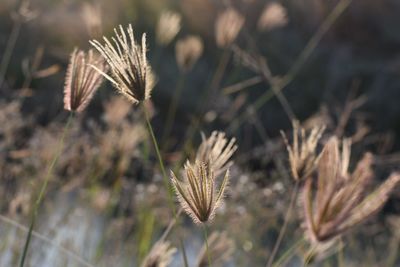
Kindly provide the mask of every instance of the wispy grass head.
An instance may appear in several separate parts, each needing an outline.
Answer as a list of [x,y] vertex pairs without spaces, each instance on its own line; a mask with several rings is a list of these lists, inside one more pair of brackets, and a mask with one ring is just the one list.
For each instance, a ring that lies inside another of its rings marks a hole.
[[148,255],[146,257],[141,265],[141,267],[166,267],[171,263],[173,256],[176,252],[176,248],[172,247],[169,241],[158,241],[158,242],[154,244]]
[[[219,232],[215,231],[209,236],[208,240],[208,250],[210,254],[210,257],[214,266],[223,266],[225,262],[227,262],[232,256],[235,247],[234,240],[228,236],[227,232]],[[207,246],[205,243],[201,249],[199,253],[196,267],[205,267],[209,266],[207,251]]]
[[202,143],[197,151],[196,156],[196,161],[204,162],[208,164],[212,169],[216,177],[217,177],[228,169],[232,165],[232,161],[229,160],[237,149],[236,140],[235,138],[227,139],[224,132],[213,131],[211,136],[207,138],[202,133]]
[[90,41],[90,42],[102,55],[106,60],[110,67],[111,76],[93,66],[96,69],[115,86],[118,91],[129,99],[132,103],[138,103],[149,98],[154,85],[154,76],[146,57],[146,37],[144,33],[142,36],[142,42],[140,46],[135,40],[131,24],[125,31],[120,24],[119,31],[114,28],[115,36],[111,38],[113,44],[105,37],[103,37],[105,43],[103,44],[96,40]]
[[173,40],[180,30],[181,28],[181,16],[177,13],[170,11],[164,11],[161,15],[158,22],[156,30],[156,40],[159,45],[166,46]]
[[188,36],[185,38],[177,41],[175,48],[176,56],[177,63],[181,70],[185,72],[190,70],[197,61],[201,55],[203,51],[203,44],[201,38],[197,36]]
[[258,21],[258,29],[261,31],[267,31],[284,26],[288,23],[287,13],[286,9],[279,3],[277,2],[273,2],[268,4],[267,4],[262,13]]
[[339,142],[336,137],[332,137],[327,143],[324,148],[317,169],[318,175],[316,183],[316,189],[313,190],[312,183],[312,179],[306,180],[303,193],[304,197],[305,222],[306,226],[306,235],[311,242],[317,245],[329,244],[346,231],[366,220],[380,209],[387,200],[391,192],[400,180],[400,173],[393,173],[387,180],[371,193],[367,194],[366,190],[373,177],[373,172],[371,166],[373,162],[373,157],[370,153],[366,153],[364,157],[358,163],[354,171],[350,174],[348,170],[350,155],[350,141],[344,141],[342,147],[342,153],[339,152]]
[[66,75],[64,90],[64,107],[66,110],[80,112],[84,110],[90,101],[103,80],[102,75],[88,65],[96,66],[95,67],[103,72],[105,72],[107,68],[104,59],[94,54],[91,49],[87,54],[84,51],[75,49],[71,55],[70,60]]
[[176,192],[179,202],[185,211],[193,220],[197,224],[205,223],[209,221],[214,217],[215,211],[220,204],[224,195],[224,191],[228,183],[229,175],[229,171],[226,172],[218,191],[213,170],[206,163],[197,161],[194,165],[189,162],[185,163],[184,174],[184,179],[183,181],[177,178],[173,172],[171,172],[171,180]]
[[245,21],[244,17],[233,8],[228,8],[222,13],[218,16],[215,26],[216,41],[218,46],[223,48],[227,47],[233,43],[240,31]]
[[281,133],[283,137],[288,151],[289,157],[289,161],[293,178],[298,181],[308,178],[313,172],[317,166],[318,161],[319,157],[316,151],[317,146],[318,142],[322,135],[325,129],[325,126],[315,126],[311,130],[307,136],[304,129],[300,125],[298,121],[293,121],[293,143],[294,144],[290,145],[288,139],[282,131]]

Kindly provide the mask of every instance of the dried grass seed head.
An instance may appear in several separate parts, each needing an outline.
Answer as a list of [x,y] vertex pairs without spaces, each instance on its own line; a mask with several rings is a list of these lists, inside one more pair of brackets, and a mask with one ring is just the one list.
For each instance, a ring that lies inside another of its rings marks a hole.
[[166,46],[173,40],[180,30],[181,28],[181,17],[178,13],[170,11],[164,11],[161,15],[158,22],[156,30],[156,40],[158,44],[162,46]]
[[367,194],[366,190],[373,177],[373,172],[371,166],[373,162],[373,157],[370,153],[366,153],[364,157],[359,161],[354,171],[350,174],[347,169],[349,165],[350,153],[350,141],[345,141],[342,145],[342,153],[339,152],[339,142],[336,137],[332,137],[327,143],[324,148],[317,169],[318,175],[316,183],[316,189],[313,191],[311,179],[306,180],[303,192],[306,230],[306,235],[311,242],[315,244],[325,244],[333,241],[340,235],[371,217],[384,205],[392,191],[400,180],[400,173],[392,173],[390,177],[371,193]]
[[177,251],[178,250],[169,243],[171,242],[165,241],[157,241],[153,246],[149,253],[146,257],[141,265],[141,267],[168,267],[171,262],[173,258],[173,256]]
[[180,203],[185,212],[191,217],[196,224],[206,223],[212,220],[215,214],[215,211],[221,203],[229,178],[229,170],[227,170],[218,190],[213,170],[206,163],[197,161],[193,165],[189,162],[186,163],[184,169],[184,180],[179,180],[172,171],[171,174],[171,180]]
[[201,55],[203,51],[203,44],[201,38],[197,36],[188,36],[176,42],[175,48],[176,58],[179,67],[182,71],[186,72],[190,70],[197,61]]
[[286,10],[281,4],[276,2],[272,2],[272,3],[267,4],[262,13],[258,21],[258,29],[261,31],[268,31],[285,26],[288,22],[287,12]]
[[88,32],[91,37],[95,37],[100,36],[100,35],[102,31],[102,14],[99,5],[86,2],[82,4],[81,16],[84,22]]
[[[212,259],[213,265],[218,266],[222,266],[228,261],[229,261],[233,254],[235,247],[234,240],[228,236],[227,232],[221,232],[215,231],[208,237],[208,250],[210,254],[210,258]],[[208,267],[208,261],[207,246],[205,243],[198,254],[197,267]]]
[[320,139],[325,129],[325,126],[314,126],[311,130],[307,136],[305,129],[301,127],[298,121],[292,121],[293,129],[293,144],[291,145],[288,140],[285,134],[281,132],[288,151],[290,167],[292,176],[296,181],[300,181],[305,179],[309,177],[313,172],[317,166],[318,161],[319,157],[316,151],[317,146]]
[[230,160],[233,154],[237,149],[236,140],[235,138],[227,139],[224,132],[213,131],[210,137],[206,138],[204,134],[202,134],[202,142],[197,151],[196,156],[196,161],[204,162],[208,164],[212,169],[216,177],[217,177],[223,173],[233,164]]
[[104,59],[94,54],[91,49],[87,54],[84,51],[75,49],[71,55],[69,65],[66,74],[64,90],[64,107],[66,110],[80,112],[84,110],[92,98],[94,94],[99,87],[103,80],[103,76],[89,65],[94,66],[103,72],[105,72],[107,68]]
[[105,37],[103,37],[105,43],[103,44],[96,40],[90,41],[90,42],[102,55],[106,60],[110,67],[111,76],[108,75],[94,66],[93,67],[97,70],[114,85],[118,92],[122,94],[126,97],[133,103],[138,103],[149,98],[154,85],[154,76],[146,57],[146,35],[142,34],[142,42],[140,46],[135,40],[132,25],[129,25],[126,31],[126,33],[120,24],[119,31],[114,28],[115,36],[111,39],[113,43],[112,43]]
[[215,26],[216,41],[218,46],[222,48],[225,48],[229,46],[233,43],[240,31],[245,21],[244,17],[238,12],[233,8],[228,8],[222,13],[218,17],[216,21]]

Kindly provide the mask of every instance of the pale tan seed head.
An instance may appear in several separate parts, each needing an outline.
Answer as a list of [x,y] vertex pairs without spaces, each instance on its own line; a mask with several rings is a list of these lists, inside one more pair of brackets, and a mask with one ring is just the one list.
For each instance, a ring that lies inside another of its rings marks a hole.
[[230,160],[233,154],[237,149],[236,140],[235,138],[227,139],[224,132],[213,131],[211,135],[207,139],[203,133],[202,136],[202,142],[197,151],[196,156],[196,161],[204,162],[208,164],[212,169],[216,177],[217,177],[223,173],[233,164]]
[[149,98],[154,85],[154,76],[146,57],[146,37],[144,33],[142,36],[142,42],[140,46],[135,40],[131,24],[125,31],[120,24],[119,31],[114,28],[115,36],[111,38],[112,42],[104,36],[103,38],[105,43],[103,44],[95,40],[89,42],[103,55],[110,67],[111,76],[108,75],[94,66],[93,67],[112,83],[119,93],[123,94],[127,99],[136,104]]
[[305,130],[301,127],[298,121],[292,121],[293,129],[293,144],[290,144],[285,134],[281,132],[285,142],[289,156],[289,161],[291,169],[291,173],[293,177],[296,181],[300,181],[306,179],[312,174],[316,167],[319,159],[319,157],[316,151],[319,139],[320,139],[325,129],[325,126],[314,126],[311,130],[308,135],[307,135]]
[[185,212],[191,217],[196,224],[206,223],[212,220],[215,214],[215,211],[221,203],[229,178],[229,170],[227,170],[218,190],[213,170],[206,163],[197,161],[193,165],[189,162],[186,163],[184,169],[184,180],[179,180],[171,170],[171,180],[180,203]]
[[171,262],[173,258],[173,255],[176,253],[177,249],[172,246],[169,241],[157,241],[153,246],[149,253],[145,258],[142,264],[141,263],[141,267],[168,267]]
[[84,51],[75,49],[71,55],[69,65],[66,74],[64,90],[64,107],[66,110],[80,112],[84,110],[92,98],[94,94],[99,87],[103,80],[103,76],[89,65],[94,66],[103,72],[106,72],[107,67],[103,58],[94,54],[91,49],[87,54]]
[[222,13],[218,16],[216,21],[215,26],[216,41],[218,46],[222,48],[225,48],[229,46],[234,42],[242,27],[245,21],[244,17],[233,8],[228,8]]
[[163,46],[167,46],[173,40],[180,30],[181,28],[181,17],[178,13],[170,11],[164,11],[161,15],[158,22],[156,30],[156,40],[159,45]]
[[350,142],[344,142],[342,146],[342,153],[339,152],[339,142],[336,137],[332,137],[327,143],[324,148],[317,169],[318,174],[315,191],[313,188],[311,179],[306,180],[303,191],[306,232],[306,237],[317,247],[320,245],[325,248],[327,244],[334,244],[338,237],[348,230],[365,221],[377,212],[384,205],[393,189],[400,181],[400,173],[392,173],[389,178],[371,193],[365,192],[373,177],[373,172],[371,166],[373,162],[373,157],[370,153],[366,153],[364,157],[358,163],[354,171],[350,174],[347,169],[349,164],[350,146]]
[[[233,238],[230,238],[226,232],[221,232],[215,231],[209,236],[208,241],[208,250],[210,254],[210,257],[214,266],[222,266],[228,261],[229,261],[233,254],[235,246]],[[197,267],[207,267],[209,262],[208,261],[207,247],[205,243],[201,249],[198,255],[197,262]]]
[[100,35],[102,31],[102,14],[99,5],[86,2],[82,4],[81,15],[81,16],[85,24],[87,30],[89,34],[92,38],[100,36]]
[[273,2],[266,5],[259,19],[257,24],[259,32],[260,31],[268,31],[285,26],[288,22],[287,12],[285,8],[279,3],[275,2]]
[[197,36],[188,36],[176,42],[175,48],[176,58],[179,68],[184,72],[190,71],[193,66],[197,61],[201,55],[203,51],[203,44],[201,38]]

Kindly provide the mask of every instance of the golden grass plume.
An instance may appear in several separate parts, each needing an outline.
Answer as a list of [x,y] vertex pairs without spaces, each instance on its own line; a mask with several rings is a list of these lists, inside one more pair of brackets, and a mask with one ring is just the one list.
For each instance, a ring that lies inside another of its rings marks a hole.
[[245,21],[244,17],[237,11],[233,8],[228,8],[222,13],[218,16],[215,25],[216,42],[219,47],[224,48],[228,47],[233,43],[240,31]]
[[112,42],[104,36],[103,38],[105,43],[103,44],[96,40],[90,41],[90,42],[102,55],[110,66],[111,76],[95,66],[92,67],[98,71],[114,85],[118,92],[127,97],[127,99],[136,104],[149,98],[154,85],[154,76],[146,57],[146,52],[147,48],[146,43],[146,35],[142,34],[142,42],[140,46],[135,40],[132,25],[130,24],[125,31],[121,25],[119,27],[119,31],[114,28],[115,36],[111,38]]
[[179,68],[184,72],[189,71],[197,61],[201,55],[203,51],[203,44],[201,38],[197,36],[188,36],[176,42],[175,48],[176,58]]
[[178,13],[170,11],[164,11],[161,15],[158,22],[156,30],[156,40],[159,45],[166,46],[173,40],[180,30],[181,28],[181,17]]
[[94,94],[99,87],[103,80],[102,75],[88,65],[94,66],[103,72],[107,69],[105,62],[102,58],[94,54],[92,50],[87,53],[81,50],[75,49],[71,55],[69,65],[66,74],[64,90],[64,107],[66,110],[80,112],[84,110],[92,98]]
[[257,24],[258,30],[263,31],[268,31],[285,26],[288,22],[287,12],[286,10],[280,3],[276,2],[272,2],[268,4],[267,4],[264,9],[259,19]]

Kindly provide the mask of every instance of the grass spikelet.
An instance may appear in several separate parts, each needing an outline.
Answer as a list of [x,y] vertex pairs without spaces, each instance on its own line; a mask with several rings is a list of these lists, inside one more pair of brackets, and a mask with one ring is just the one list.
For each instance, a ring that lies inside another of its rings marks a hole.
[[104,60],[100,57],[95,55],[91,49],[87,54],[84,51],[75,49],[71,55],[69,64],[66,75],[64,90],[64,109],[75,112],[82,112],[86,107],[103,81],[102,75],[88,65],[96,66],[96,68],[104,72],[107,68]]
[[201,55],[203,51],[203,44],[201,38],[197,36],[188,36],[183,39],[177,41],[175,48],[177,62],[180,69],[184,72],[190,71]]
[[233,8],[228,8],[222,13],[218,16],[216,21],[215,26],[216,41],[218,46],[222,48],[228,47],[233,43],[240,31],[243,26],[245,21],[244,17]]
[[275,2],[273,2],[266,5],[258,21],[258,22],[257,26],[259,31],[268,31],[285,26],[288,22],[287,12],[285,8],[279,3]]
[[141,265],[141,267],[167,267],[171,262],[174,254],[176,253],[177,249],[170,244],[170,242],[166,241],[157,241],[153,246],[149,253],[146,257]]
[[305,179],[309,177],[315,169],[317,165],[319,158],[316,152],[316,148],[319,140],[324,132],[325,128],[324,126],[317,126],[313,127],[307,136],[304,129],[300,125],[298,121],[292,121],[293,129],[293,144],[291,145],[283,132],[281,132],[285,142],[289,156],[289,160],[291,171],[292,176],[296,181],[300,181]]
[[211,136],[207,138],[202,133],[202,138],[203,140],[196,154],[196,161],[205,162],[211,167],[216,177],[217,177],[228,169],[232,165],[232,161],[229,160],[237,149],[236,140],[235,138],[230,139],[230,140],[225,137],[225,133],[223,132],[213,131]]
[[[209,236],[208,240],[210,256],[213,260],[213,264],[216,266],[221,266],[231,258],[234,251],[235,245],[233,239],[229,238],[226,232],[221,232],[215,231]],[[205,243],[198,254],[197,267],[208,267],[208,258],[207,251]]]
[[215,214],[215,211],[221,203],[229,178],[229,170],[226,171],[224,178],[217,192],[217,185],[215,181],[215,177],[214,172],[210,166],[203,162],[196,161],[195,165],[188,162],[185,164],[184,173],[184,180],[179,180],[171,170],[171,180],[180,203],[185,212],[191,217],[196,224],[202,224],[211,221]]
[[150,98],[150,95],[154,85],[154,76],[146,57],[146,52],[147,48],[146,43],[146,35],[142,34],[142,40],[141,45],[137,44],[134,37],[132,25],[129,25],[126,32],[120,24],[119,31],[114,28],[115,36],[111,38],[113,44],[105,37],[103,37],[105,43],[103,44],[96,40],[90,41],[90,42],[102,55],[110,66],[111,76],[107,75],[106,73],[95,66],[91,65],[113,84],[117,91],[126,97],[133,103],[138,104],[139,102]]
[[[342,153],[339,152],[339,142],[336,137],[332,137],[325,146],[318,165],[318,169],[317,186],[314,193],[311,179],[307,179],[303,191],[306,229],[306,235],[311,242],[318,248],[320,244],[334,244],[338,237],[348,230],[363,222],[372,216],[384,205],[393,189],[400,181],[400,174],[394,173],[381,185],[376,190],[371,193],[367,194],[366,190],[373,177],[373,172],[371,166],[373,162],[373,158],[372,154],[368,153],[359,161],[355,169],[352,173],[348,172],[349,161],[350,157],[350,141],[344,141],[342,147]],[[326,250],[326,245],[322,246]]]
[[158,44],[162,46],[166,46],[171,43],[171,42],[179,32],[181,28],[181,17],[178,13],[170,11],[164,11],[161,15],[158,22],[156,30],[156,40]]

